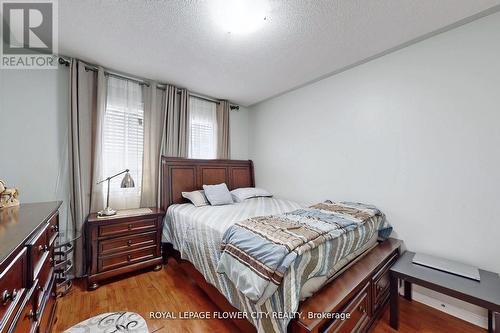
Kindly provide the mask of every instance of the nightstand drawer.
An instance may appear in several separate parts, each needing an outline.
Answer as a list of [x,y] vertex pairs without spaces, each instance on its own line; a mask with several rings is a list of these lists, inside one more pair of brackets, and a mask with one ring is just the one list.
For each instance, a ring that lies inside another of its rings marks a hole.
[[143,232],[156,230],[157,224],[157,218],[149,218],[151,219],[132,220],[134,221],[122,222],[99,226],[98,236],[101,237],[115,236],[124,234],[133,233]]
[[157,246],[155,245],[150,247],[141,249],[118,254],[105,257],[98,258],[98,268],[99,272],[110,270],[132,264],[154,258],[158,256],[157,251]]
[[155,231],[141,234],[136,234],[107,240],[99,241],[99,256],[103,256],[119,252],[127,251],[144,247],[155,245],[157,242],[157,234]]

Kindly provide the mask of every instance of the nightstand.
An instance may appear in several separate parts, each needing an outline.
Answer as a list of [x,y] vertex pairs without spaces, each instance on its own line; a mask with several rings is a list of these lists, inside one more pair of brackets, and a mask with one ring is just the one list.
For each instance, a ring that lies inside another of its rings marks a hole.
[[87,272],[88,270],[87,285],[89,290],[97,290],[100,281],[151,266],[156,270],[160,270],[162,266],[161,243],[161,235],[164,212],[156,208],[142,208],[133,210],[119,211],[113,216],[99,217],[94,213],[89,215],[85,228],[86,236]]

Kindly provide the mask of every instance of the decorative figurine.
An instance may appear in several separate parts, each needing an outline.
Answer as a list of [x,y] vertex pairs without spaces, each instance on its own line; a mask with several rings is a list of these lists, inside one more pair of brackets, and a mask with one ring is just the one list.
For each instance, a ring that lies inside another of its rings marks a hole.
[[13,188],[7,188],[7,187],[4,181],[0,180],[0,209],[3,208],[17,206],[20,204],[18,197],[19,197],[19,193],[17,189]]

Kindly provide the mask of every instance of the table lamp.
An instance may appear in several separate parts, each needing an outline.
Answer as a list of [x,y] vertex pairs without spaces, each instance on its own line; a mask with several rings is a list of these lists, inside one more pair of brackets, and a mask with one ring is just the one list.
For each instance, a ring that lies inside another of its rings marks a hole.
[[110,185],[110,180],[120,175],[125,173],[121,183],[121,188],[131,188],[135,187],[135,184],[129,172],[131,170],[127,169],[125,170],[120,172],[103,180],[98,182],[97,184],[100,184],[106,181],[108,182],[106,208],[98,212],[98,216],[111,216],[116,214],[116,210],[112,209],[109,205]]

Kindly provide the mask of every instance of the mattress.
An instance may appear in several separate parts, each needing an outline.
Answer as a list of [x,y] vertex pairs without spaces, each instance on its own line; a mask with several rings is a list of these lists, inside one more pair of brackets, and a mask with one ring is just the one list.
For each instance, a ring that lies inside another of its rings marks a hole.
[[[278,214],[295,210],[304,207],[296,202],[272,198],[253,198],[232,205],[195,207],[191,204],[182,204],[172,205],[168,208],[162,234],[162,242],[172,243],[173,247],[180,252],[181,258],[190,261],[209,283],[215,286],[227,299],[233,306],[244,312],[251,313],[273,312],[292,313],[297,310],[300,300],[310,296],[350,262],[371,247],[376,241],[376,227],[370,223],[365,227],[356,228],[356,235],[348,233],[333,244],[329,244],[318,250],[328,254],[341,256],[333,267],[328,268],[328,272],[323,272],[324,264],[320,262],[314,263],[315,267],[310,267],[311,258],[304,258],[302,266],[299,259],[297,264],[291,267],[279,289],[263,305],[256,305],[235,288],[232,282],[224,275],[216,272],[217,264],[220,258],[221,242],[225,231],[235,223],[251,217]],[[285,332],[290,318],[253,318],[249,316],[249,320],[256,326],[259,331],[273,332]],[[308,272],[313,271],[319,272],[318,276],[302,279],[304,266],[308,266]]]

